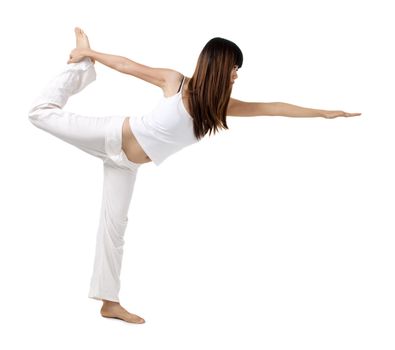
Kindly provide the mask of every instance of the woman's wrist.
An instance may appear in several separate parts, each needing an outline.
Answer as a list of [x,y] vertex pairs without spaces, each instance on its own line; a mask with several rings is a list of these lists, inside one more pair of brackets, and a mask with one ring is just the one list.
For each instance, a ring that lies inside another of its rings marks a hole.
[[93,59],[94,51],[89,48],[83,48],[82,50],[81,48],[81,53],[84,57],[88,57]]

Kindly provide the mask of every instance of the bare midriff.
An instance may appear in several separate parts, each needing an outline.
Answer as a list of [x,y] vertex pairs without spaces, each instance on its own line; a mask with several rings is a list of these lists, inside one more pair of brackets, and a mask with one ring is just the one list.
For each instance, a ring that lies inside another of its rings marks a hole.
[[144,163],[151,162],[151,160],[144,151],[132,132],[129,123],[129,117],[126,117],[123,123],[122,132],[122,149],[126,155],[128,159],[132,162],[140,164]]

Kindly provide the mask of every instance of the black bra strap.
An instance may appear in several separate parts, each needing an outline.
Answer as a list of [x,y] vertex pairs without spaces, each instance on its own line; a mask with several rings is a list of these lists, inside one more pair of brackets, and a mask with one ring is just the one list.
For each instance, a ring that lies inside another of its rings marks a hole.
[[183,85],[185,78],[185,76],[184,76],[179,88],[177,92],[177,93],[180,92],[181,89]]

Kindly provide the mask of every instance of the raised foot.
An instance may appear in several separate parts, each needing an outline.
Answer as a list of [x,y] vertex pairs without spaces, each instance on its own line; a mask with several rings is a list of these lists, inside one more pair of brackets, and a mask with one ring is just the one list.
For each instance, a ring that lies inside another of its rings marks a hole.
[[[70,54],[69,59],[67,63],[76,63],[80,61],[84,58],[79,50],[80,49],[90,49],[90,45],[89,40],[87,36],[81,28],[77,27],[74,29],[76,41],[76,47]],[[95,59],[91,58],[92,63],[95,64]]]
[[102,307],[100,312],[102,317],[119,319],[129,323],[133,323],[140,324],[145,323],[144,319],[134,314],[130,313],[125,309],[118,303],[115,302],[105,301]]
[[89,41],[87,36],[81,28],[77,27],[73,30],[75,31],[76,43],[76,47],[79,48],[90,48],[90,46]]

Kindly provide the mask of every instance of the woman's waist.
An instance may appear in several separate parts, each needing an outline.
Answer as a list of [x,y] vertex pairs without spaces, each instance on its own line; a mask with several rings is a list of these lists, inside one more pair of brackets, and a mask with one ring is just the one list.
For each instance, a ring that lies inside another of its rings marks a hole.
[[122,131],[122,148],[126,155],[129,160],[133,162],[140,163],[146,163],[151,161],[151,160],[146,153],[138,141],[133,132],[130,123],[133,123],[134,118],[126,117],[123,124]]

